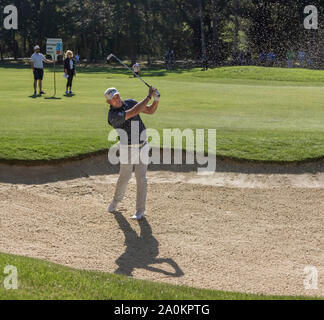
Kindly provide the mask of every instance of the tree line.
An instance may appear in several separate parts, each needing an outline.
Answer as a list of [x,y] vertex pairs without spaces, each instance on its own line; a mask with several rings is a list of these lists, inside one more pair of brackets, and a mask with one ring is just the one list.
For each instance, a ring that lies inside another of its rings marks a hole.
[[[113,52],[121,57],[133,60],[144,57],[150,63],[155,59],[162,59],[166,50],[174,50],[177,59],[201,60],[205,55],[214,66],[237,62],[241,50],[249,51],[253,57],[259,57],[260,52],[274,52],[279,59],[284,60],[288,50],[304,50],[309,52],[318,65],[322,63],[323,33],[321,18],[318,30],[306,30],[303,22],[305,18],[304,8],[310,4],[309,0],[141,0],[16,0],[0,0],[0,13],[9,2],[17,7],[19,16],[19,30],[6,30],[0,23],[0,58],[11,57],[28,57],[33,51],[34,44],[38,44],[44,49],[47,38],[63,38],[64,47],[78,52],[80,56],[90,62],[102,61],[107,54]],[[317,6],[320,18],[324,7],[323,0],[312,0],[311,4]]]

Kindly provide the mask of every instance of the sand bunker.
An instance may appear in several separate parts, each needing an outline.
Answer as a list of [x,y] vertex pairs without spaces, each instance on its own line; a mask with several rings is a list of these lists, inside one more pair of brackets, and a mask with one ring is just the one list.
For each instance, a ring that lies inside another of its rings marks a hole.
[[[324,201],[324,176],[321,165],[305,165],[298,168],[273,166],[269,168],[236,164],[221,163],[217,173],[209,177],[197,176],[193,167],[151,167],[149,174],[149,185],[147,219],[138,223],[129,219],[134,212],[136,187],[134,178],[130,183],[126,198],[115,215],[107,213],[106,209],[112,197],[119,167],[108,166],[105,156],[47,166],[36,167],[0,165],[0,215],[1,221],[0,252],[39,258],[75,268],[119,273],[142,279],[220,290],[265,294],[292,295],[315,295],[324,296]],[[317,267],[319,276],[318,290],[304,290],[304,268],[309,265]]]

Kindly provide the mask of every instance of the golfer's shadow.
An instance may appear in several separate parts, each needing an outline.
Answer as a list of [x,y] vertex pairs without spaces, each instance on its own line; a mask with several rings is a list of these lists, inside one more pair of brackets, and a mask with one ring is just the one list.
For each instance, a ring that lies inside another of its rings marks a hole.
[[[135,269],[143,269],[154,272],[161,273],[168,276],[176,277],[180,277],[184,275],[183,272],[175,261],[169,258],[157,258],[159,251],[159,242],[153,236],[151,227],[145,218],[138,222],[141,230],[139,237],[135,230],[134,231],[129,223],[119,211],[114,216],[120,227],[123,231],[125,236],[126,251],[115,261],[119,268],[114,272],[117,274],[121,274],[131,276]],[[161,264],[165,263],[171,266],[174,270],[174,272],[169,272],[157,267],[153,267],[154,264]]]

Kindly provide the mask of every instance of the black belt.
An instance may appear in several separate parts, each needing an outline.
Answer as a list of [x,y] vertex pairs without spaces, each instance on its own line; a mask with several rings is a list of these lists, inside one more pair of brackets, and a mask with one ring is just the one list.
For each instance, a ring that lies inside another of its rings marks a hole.
[[124,145],[120,144],[121,147],[125,147],[136,148],[140,148],[144,147],[147,143],[147,141],[145,141],[139,144],[134,144]]

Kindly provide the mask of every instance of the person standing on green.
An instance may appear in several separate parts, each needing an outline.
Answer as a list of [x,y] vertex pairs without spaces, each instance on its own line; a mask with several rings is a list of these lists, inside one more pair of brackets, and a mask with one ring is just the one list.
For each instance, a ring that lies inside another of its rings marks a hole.
[[39,86],[40,95],[45,94],[45,93],[42,89],[42,83],[44,75],[44,69],[43,62],[52,64],[55,62],[54,61],[46,59],[44,55],[40,53],[40,48],[37,44],[34,48],[34,54],[32,55],[30,59],[31,65],[33,71],[34,79],[34,96],[38,95],[37,94],[37,81]]
[[71,95],[73,94],[72,89],[72,85],[73,79],[76,75],[76,62],[73,57],[73,52],[70,50],[68,50],[65,55],[64,66],[64,70],[65,76],[68,80],[67,81],[66,90],[65,94],[67,95]]
[[295,52],[291,51],[290,50],[287,54],[288,64],[288,68],[293,68],[293,67],[295,60],[296,56]]

